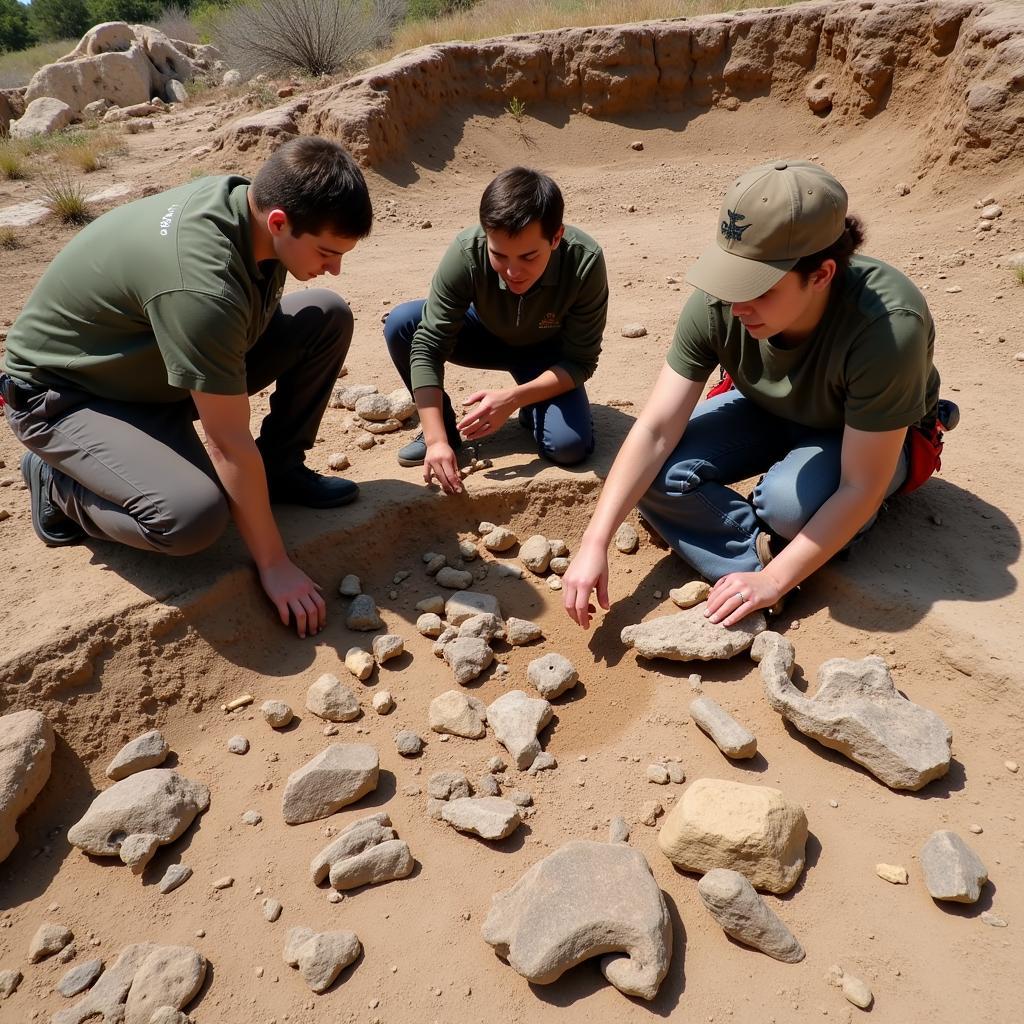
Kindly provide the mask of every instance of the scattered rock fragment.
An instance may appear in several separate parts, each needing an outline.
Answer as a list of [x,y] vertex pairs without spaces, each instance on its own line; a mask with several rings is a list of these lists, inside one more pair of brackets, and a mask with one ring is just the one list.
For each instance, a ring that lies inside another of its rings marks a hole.
[[404,653],[404,641],[402,637],[392,634],[383,634],[374,637],[372,643],[373,656],[378,665],[382,665],[392,659],[398,657]]
[[430,776],[428,783],[428,794],[431,798],[442,801],[470,796],[471,792],[468,779],[464,773],[459,771],[439,771]]
[[493,652],[485,640],[477,637],[463,637],[459,636],[445,644],[442,651],[442,656],[451,669],[458,684],[463,685],[475,679],[490,666],[493,660]]
[[671,862],[681,870],[704,873],[714,868],[727,868],[741,872],[754,887],[776,893],[787,893],[796,883],[804,867],[807,820],[803,808],[786,800],[779,790],[723,780],[703,778],[692,783],[668,814],[659,834],[659,846]]
[[98,1018],[105,1024],[124,1021],[125,1015],[125,1001],[140,966],[152,952],[160,948],[150,943],[138,943],[123,948],[114,963],[106,969],[88,992],[73,1006],[59,1011],[53,1015],[51,1024],[78,1024]]
[[506,641],[512,646],[522,646],[543,638],[542,628],[534,622],[510,616],[505,622]]
[[550,653],[533,660],[527,668],[527,679],[545,699],[551,700],[560,696],[575,686],[579,680],[578,673],[568,659],[557,653]]
[[212,888],[219,891],[231,888],[234,884],[234,878],[231,876],[224,876],[217,879],[212,883]]
[[205,978],[207,967],[206,958],[194,948],[185,946],[159,946],[143,959],[132,981],[125,1005],[124,1024],[149,1024],[154,1013],[163,1006],[170,1006],[177,1010],[184,1009],[198,993]]
[[407,877],[412,873],[415,863],[407,843],[403,840],[395,838],[382,841],[346,858],[337,860],[330,867],[329,879],[332,886],[337,890],[348,890],[367,885],[373,885]]
[[31,963],[37,963],[59,952],[67,946],[73,939],[73,934],[69,928],[59,924],[45,923],[38,928],[29,945],[28,955]]
[[549,984],[577,964],[593,956],[601,956],[601,970],[609,982],[625,994],[652,1000],[668,971],[672,949],[672,928],[665,901],[642,854],[626,845],[571,841],[533,866],[506,892],[495,894],[482,934],[500,958],[533,984]]
[[274,923],[279,919],[283,911],[282,905],[278,900],[271,898],[265,898],[262,902],[262,911],[264,919],[269,923]]
[[6,999],[15,993],[23,978],[21,971],[13,969],[8,969],[0,971],[0,998]]
[[477,795],[482,796],[498,797],[501,796],[501,788],[496,776],[486,773],[478,779],[475,787]]
[[985,911],[980,916],[981,921],[985,924],[991,927],[1002,928],[1008,927],[1008,921],[991,912]]
[[478,556],[478,550],[475,544],[471,541],[467,540],[459,541],[458,547],[460,556],[464,561],[474,561]]
[[259,825],[262,821],[262,816],[259,812],[252,809],[244,811],[241,817],[242,822],[252,827]]
[[787,927],[766,904],[747,879],[737,871],[719,868],[707,872],[698,883],[698,892],[705,907],[727,935],[780,961],[794,963],[803,960],[805,955],[803,948]]
[[447,560],[446,555],[430,553],[432,557],[427,560],[425,564],[425,572],[430,576],[436,576],[439,571],[447,565]]
[[534,758],[533,762],[527,770],[527,774],[534,776],[544,770],[554,770],[558,765],[557,759],[551,754],[545,751],[542,751]]
[[423,613],[418,618],[416,624],[417,631],[422,635],[430,638],[435,639],[441,634],[444,629],[444,624],[439,616],[434,613]]
[[654,827],[657,823],[657,818],[664,813],[664,809],[661,803],[657,801],[648,801],[643,806],[641,810],[641,823],[649,827]]
[[158,889],[161,894],[167,894],[179,887],[190,878],[193,872],[191,867],[183,864],[171,864],[166,870],[158,885]]
[[830,982],[840,988],[844,996],[849,1002],[858,1007],[866,1010],[870,1008],[873,1002],[873,996],[868,986],[860,979],[847,973],[838,965],[832,965],[829,972]]
[[415,607],[418,612],[425,613],[431,613],[440,616],[444,614],[445,604],[445,598],[441,595],[432,595],[418,602]]
[[103,961],[99,959],[93,959],[70,968],[62,977],[55,987],[57,992],[66,998],[74,997],[92,986],[103,971]]
[[548,569],[552,556],[551,550],[547,538],[540,534],[529,537],[520,547],[519,556],[520,560],[526,568],[538,575],[543,575]]
[[472,585],[473,579],[472,573],[468,571],[446,566],[438,571],[435,578],[438,585],[450,590],[466,590]]
[[234,735],[227,740],[227,750],[231,753],[238,755],[245,755],[249,749],[249,741],[245,736],[239,735]]
[[875,867],[876,874],[884,880],[893,884],[903,885],[908,884],[909,878],[908,873],[905,867],[898,865],[892,865],[884,863],[878,863]]
[[757,742],[756,737],[724,710],[717,702],[707,697],[699,697],[690,702],[689,712],[696,725],[710,737],[723,754],[733,759],[745,759],[753,757],[757,752]]
[[620,553],[630,554],[634,553],[639,547],[639,536],[635,528],[630,523],[622,523],[614,535],[614,546]]
[[127,743],[118,753],[107,767],[105,774],[111,780],[118,781],[142,770],[159,766],[167,757],[169,748],[160,730],[152,730]]
[[767,627],[763,612],[756,611],[729,627],[711,622],[704,614],[704,605],[699,605],[676,613],[626,627],[621,631],[621,640],[626,646],[635,648],[638,655],[648,658],[662,658],[675,661],[729,659],[750,647],[755,636]]
[[83,817],[69,829],[67,836],[71,844],[94,856],[118,856],[123,843],[135,835],[155,835],[159,844],[164,845],[174,841],[189,827],[196,816],[209,807],[209,790],[204,784],[192,781],[172,770],[156,768],[142,771],[116,783],[96,797]]
[[932,834],[922,848],[920,860],[926,886],[933,899],[963,903],[976,903],[988,878],[987,869],[980,859],[956,833],[948,830],[939,830]]
[[345,657],[345,668],[360,681],[365,681],[372,675],[375,664],[373,656],[367,651],[355,647],[349,649]]
[[360,717],[361,711],[358,698],[351,689],[343,685],[337,677],[331,673],[324,673],[309,688],[305,701],[307,709],[323,720],[334,722],[348,722]]
[[381,716],[389,714],[395,708],[395,703],[392,695],[390,691],[382,690],[375,694],[372,701],[372,705],[376,713]]
[[156,852],[160,844],[160,837],[156,835],[147,833],[137,833],[127,837],[122,841],[118,855],[122,862],[129,867],[134,874],[141,874]]
[[429,726],[434,732],[474,739],[482,738],[486,731],[487,710],[483,702],[458,690],[450,690],[435,698],[430,704],[428,714]]
[[355,933],[348,931],[316,933],[307,928],[294,928],[289,931],[284,950],[284,962],[290,966],[297,968],[309,987],[317,994],[327,990],[344,968],[355,962],[362,952],[361,944]]
[[375,601],[370,595],[361,593],[354,597],[349,608],[346,620],[347,628],[357,631],[373,631],[383,627],[383,623],[380,619]]
[[290,775],[281,800],[284,819],[288,824],[297,824],[322,818],[359,799],[376,788],[379,774],[379,760],[376,748],[367,744],[333,744],[312,759],[305,765]]
[[561,577],[567,572],[571,561],[566,557],[553,557],[549,564],[549,570],[557,576]]
[[441,807],[441,818],[458,831],[471,833],[489,840],[498,840],[506,838],[521,824],[522,819],[518,807],[509,800],[493,797],[463,797],[449,800]]
[[627,822],[621,817],[616,817],[611,819],[609,826],[609,843],[627,843],[630,836],[630,828]]
[[416,757],[422,752],[424,745],[424,740],[415,733],[409,730],[401,730],[394,735],[397,751],[404,757]]
[[547,700],[531,698],[521,690],[513,690],[502,695],[487,708],[487,717],[496,738],[507,749],[520,770],[529,768],[541,751],[537,733],[550,721],[554,711]]
[[666,766],[670,782],[674,784],[681,784],[685,782],[685,772],[681,765],[670,761]]
[[49,779],[55,740],[52,724],[37,710],[24,710],[0,717],[0,863],[11,853],[18,841],[16,826],[17,819],[30,806]]
[[646,773],[646,777],[649,782],[659,785],[667,785],[670,780],[668,770],[665,764],[655,763],[648,766]]
[[489,612],[474,615],[466,619],[458,628],[458,637],[478,637],[489,643],[496,638],[504,638],[505,634],[504,622],[497,616]]
[[313,858],[310,864],[310,876],[314,884],[319,884],[328,877],[331,865],[354,856],[376,845],[396,838],[397,834],[391,826],[390,816],[385,812],[378,812],[355,822],[343,829],[331,843]]
[[518,543],[518,539],[512,531],[503,526],[494,526],[492,530],[485,534],[482,538],[482,543],[487,550],[500,553],[508,550]]
[[293,719],[294,715],[292,708],[285,702],[278,700],[267,700],[261,705],[260,710],[265,720],[272,728],[279,729],[287,727]]
[[711,589],[710,585],[702,580],[695,580],[687,583],[681,587],[669,590],[669,596],[673,602],[682,609],[688,609],[706,601]]
[[344,597],[357,597],[362,593],[361,582],[359,577],[352,574],[344,576],[339,586],[339,594]]
[[348,456],[344,453],[332,453],[328,458],[327,464],[329,469],[336,472],[344,471],[350,467],[350,461]]
[[768,704],[802,732],[866,768],[890,788],[915,791],[947,773],[951,758],[951,731],[937,714],[909,701],[898,692],[883,659],[872,655],[858,661],[831,658],[819,670],[819,689],[813,698],[808,698],[792,684],[791,675],[795,656],[791,642],[771,631],[759,638],[750,656],[760,664]]

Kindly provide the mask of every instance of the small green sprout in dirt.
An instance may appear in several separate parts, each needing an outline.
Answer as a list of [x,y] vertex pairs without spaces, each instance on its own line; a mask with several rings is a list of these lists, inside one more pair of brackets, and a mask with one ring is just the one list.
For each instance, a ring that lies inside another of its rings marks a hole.
[[505,109],[517,122],[521,122],[526,114],[526,102],[516,97],[512,97]]
[[93,215],[79,186],[66,171],[61,170],[53,174],[43,177],[41,186],[44,203],[62,224],[83,225],[93,219]]
[[7,225],[0,228],[0,249],[8,251],[14,250],[19,248],[21,244],[20,240],[15,230]]

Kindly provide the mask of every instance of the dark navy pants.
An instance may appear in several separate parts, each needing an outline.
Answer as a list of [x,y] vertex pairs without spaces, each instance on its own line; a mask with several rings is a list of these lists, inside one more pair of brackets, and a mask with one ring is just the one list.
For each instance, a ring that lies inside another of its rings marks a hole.
[[[548,400],[524,407],[520,412],[520,422],[532,430],[540,456],[565,466],[579,463],[592,453],[594,446],[593,426],[589,401],[585,388],[581,386]],[[529,382],[554,365],[560,354],[557,347],[547,343],[526,347],[508,345],[487,330],[471,305],[449,361],[462,366],[484,369],[499,369],[509,371],[518,385]],[[404,302],[392,310],[384,325],[384,335],[391,358],[404,383],[412,391],[410,365],[412,339],[421,320],[425,299]],[[444,420],[449,439],[457,439],[456,418],[449,396],[445,392],[443,403]]]

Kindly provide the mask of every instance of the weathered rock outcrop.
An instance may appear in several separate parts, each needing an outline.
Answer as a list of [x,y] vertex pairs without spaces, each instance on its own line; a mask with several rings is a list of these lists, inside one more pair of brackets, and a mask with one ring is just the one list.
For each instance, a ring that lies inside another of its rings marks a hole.
[[[599,117],[615,117],[629,112],[727,107],[764,95],[793,106],[799,117],[837,121],[848,130],[886,109],[927,127],[920,162],[923,171],[950,163],[994,163],[1012,156],[1024,117],[1024,91],[1020,88],[1024,41],[1024,17],[1014,5],[956,0],[888,0],[884,3],[804,3],[791,7],[607,27],[558,30],[479,41],[430,45],[404,53],[343,83],[312,94],[308,116],[298,130],[337,137],[368,167],[398,157],[444,112],[488,106],[501,109],[512,95],[531,106],[552,105]],[[238,121],[219,136],[218,145],[245,149],[261,141]],[[266,140],[271,147],[281,139],[279,134]]]
[[47,719],[38,711],[26,710],[0,717],[0,863],[8,856],[18,842],[16,827],[17,818],[30,806],[49,778],[55,739],[52,727]]

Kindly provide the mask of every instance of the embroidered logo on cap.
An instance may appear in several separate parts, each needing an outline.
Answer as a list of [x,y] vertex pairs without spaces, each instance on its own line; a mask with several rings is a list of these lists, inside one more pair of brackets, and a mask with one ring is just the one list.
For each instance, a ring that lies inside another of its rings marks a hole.
[[751,226],[750,223],[741,225],[738,222],[746,219],[746,215],[731,210],[727,210],[727,214],[730,222],[722,221],[720,225],[721,233],[726,240],[733,241],[740,241],[745,230]]

